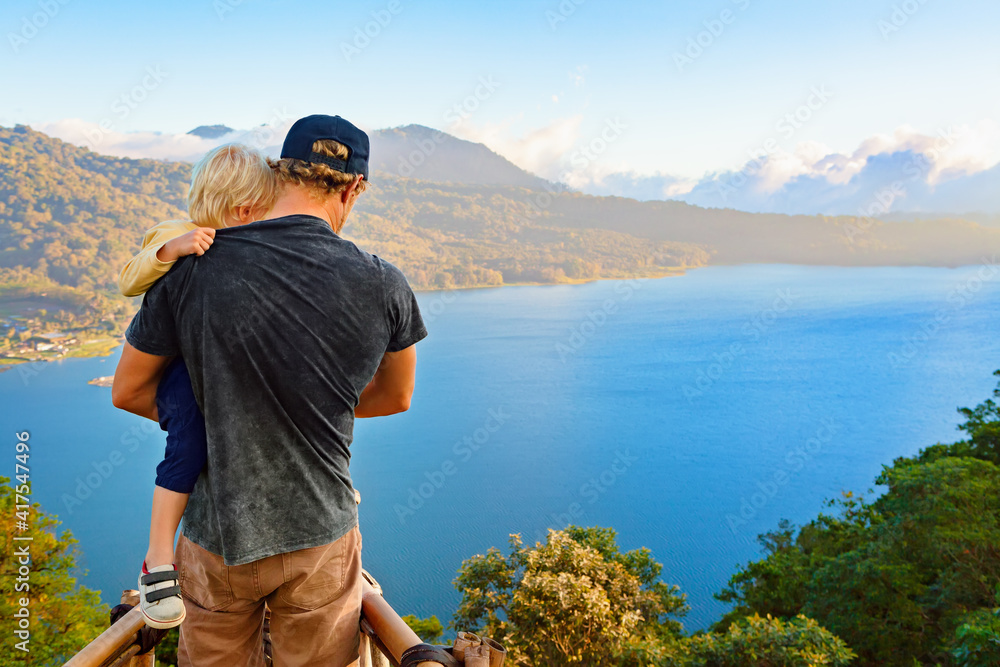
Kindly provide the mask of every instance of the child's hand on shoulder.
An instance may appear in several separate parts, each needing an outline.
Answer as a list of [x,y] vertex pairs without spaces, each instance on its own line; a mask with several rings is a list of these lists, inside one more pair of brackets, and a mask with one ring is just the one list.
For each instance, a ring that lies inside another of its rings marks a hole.
[[206,227],[199,227],[169,241],[161,247],[157,253],[157,257],[160,261],[167,262],[175,261],[181,257],[189,255],[203,255],[213,243],[216,231],[215,229]]

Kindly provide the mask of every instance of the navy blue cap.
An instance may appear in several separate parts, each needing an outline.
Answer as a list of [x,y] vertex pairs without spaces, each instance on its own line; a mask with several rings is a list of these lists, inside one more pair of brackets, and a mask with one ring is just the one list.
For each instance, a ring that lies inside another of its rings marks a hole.
[[[370,144],[367,134],[348,121],[339,116],[313,115],[297,120],[286,134],[280,157],[296,159],[307,162],[325,164],[338,171],[349,174],[362,174],[366,182],[369,178],[369,165]],[[313,152],[312,145],[316,140],[333,140],[345,145],[349,154],[347,160],[343,160]]]

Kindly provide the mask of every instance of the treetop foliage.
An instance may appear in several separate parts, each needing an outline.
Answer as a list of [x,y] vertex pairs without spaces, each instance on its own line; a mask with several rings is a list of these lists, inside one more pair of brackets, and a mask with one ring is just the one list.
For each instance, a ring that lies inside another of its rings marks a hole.
[[[8,626],[0,636],[0,666],[26,665],[43,666],[61,664],[107,627],[109,609],[101,603],[99,593],[78,585],[76,579],[78,554],[75,540],[69,531],[58,532],[59,521],[35,503],[27,513],[28,530],[14,532],[16,496],[8,478],[0,477],[0,511],[7,520],[0,522],[0,539],[4,545],[0,553],[0,616]],[[14,635],[12,624],[23,597],[28,601],[30,638],[27,653],[14,647],[21,639]],[[26,581],[18,581],[21,564],[17,549],[27,544],[30,555]],[[14,536],[33,538],[29,541],[15,542]]]
[[1000,468],[997,464],[997,430],[1000,418],[995,400],[989,399],[975,407],[958,410],[967,420],[958,427],[970,437],[950,445],[936,444],[912,458],[899,458],[875,480],[887,490],[872,501],[850,495],[831,503],[834,513],[821,515],[799,529],[784,522],[777,530],[762,537],[766,557],[743,567],[717,597],[736,606],[720,625],[753,613],[788,619],[803,613],[830,629],[857,651],[862,665],[999,665],[976,656],[1000,656],[1000,636],[996,630],[997,585],[1000,580]]

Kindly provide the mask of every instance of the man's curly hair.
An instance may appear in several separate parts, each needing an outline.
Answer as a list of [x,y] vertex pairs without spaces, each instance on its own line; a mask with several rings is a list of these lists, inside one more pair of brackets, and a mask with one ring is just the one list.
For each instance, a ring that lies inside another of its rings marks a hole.
[[[340,172],[325,164],[308,162],[291,158],[283,158],[278,160],[269,159],[269,164],[280,182],[305,185],[315,189],[317,194],[328,195],[341,192],[347,188],[358,175]],[[312,151],[326,156],[343,160],[347,160],[349,152],[346,146],[333,140],[316,140],[312,146]],[[363,178],[357,188],[359,194],[367,190],[368,184]]]

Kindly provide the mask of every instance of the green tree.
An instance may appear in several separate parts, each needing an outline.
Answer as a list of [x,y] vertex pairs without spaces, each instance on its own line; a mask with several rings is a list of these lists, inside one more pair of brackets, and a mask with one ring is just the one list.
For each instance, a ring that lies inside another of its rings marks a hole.
[[512,666],[569,665],[632,667],[790,667],[819,665],[842,666],[855,657],[844,642],[813,620],[801,616],[788,621],[757,616],[741,617],[718,632],[685,637],[677,619],[688,610],[678,589],[660,582],[662,567],[645,548],[620,553],[613,529],[569,527],[561,531],[550,531],[546,543],[525,548],[517,535],[511,536],[511,554],[505,557],[497,548],[465,561],[456,582],[464,597],[452,627],[475,630],[506,643]]
[[966,616],[956,631],[955,643],[952,654],[958,667],[995,667],[1000,664],[1000,585],[998,585],[996,600],[998,608],[978,610]]
[[156,646],[154,652],[157,667],[176,667],[179,638],[179,628],[174,628],[169,630]]
[[495,548],[465,561],[454,584],[464,594],[452,627],[478,631],[506,644],[512,665],[573,664],[599,666],[621,664],[622,656],[635,652],[634,642],[655,641],[679,631],[679,624],[667,618],[685,613],[684,598],[673,588],[658,582],[660,567],[645,549],[620,554],[612,529],[570,527],[562,531],[550,530],[546,542],[530,547],[524,546],[519,535],[511,535],[509,557]]
[[913,458],[899,458],[875,480],[888,490],[871,503],[850,494],[830,504],[837,510],[833,515],[823,514],[797,531],[786,523],[762,538],[766,556],[738,571],[717,598],[736,604],[722,625],[752,613],[788,619],[804,613],[844,639],[867,665],[955,664],[952,639],[959,631],[968,643],[990,631],[986,616],[975,612],[993,607],[993,587],[1000,578],[1000,468],[991,461],[989,443],[997,423],[997,406],[991,399],[973,409],[961,409],[967,421],[962,427],[972,438],[952,445],[934,445]]
[[803,616],[798,616],[786,622],[778,619],[753,615],[738,623],[731,624],[727,631],[720,634],[708,633],[693,637],[687,644],[687,666],[692,667],[816,667],[820,666],[841,667],[849,664],[856,656],[843,641],[819,625],[816,621]]
[[[920,462],[928,462],[947,457],[969,457],[982,459],[1000,465],[1000,406],[993,398],[1000,398],[1000,382],[993,392],[993,397],[972,408],[959,408],[958,412],[967,420],[957,427],[968,434],[969,438],[952,444],[937,444],[923,449],[915,459]],[[1000,369],[993,374],[1000,377]]]
[[441,622],[435,615],[425,619],[421,619],[414,615],[406,615],[401,618],[425,643],[437,643],[443,634],[444,628]]
[[[968,420],[959,426],[960,430],[965,431],[969,436],[969,455],[1000,465],[1000,406],[991,398],[973,408],[959,408],[959,412]],[[993,392],[993,398],[1000,398],[1000,382]],[[1000,369],[993,374],[1000,377]]]
[[[0,616],[7,626],[0,635],[0,665],[44,665],[61,664],[107,628],[109,609],[100,602],[99,593],[78,585],[75,578],[77,557],[76,542],[69,531],[57,532],[59,521],[35,503],[27,510],[19,508],[15,491],[9,485],[10,479],[0,477],[0,511],[5,519],[0,525],[0,533],[4,546],[0,556]],[[14,635],[12,625],[23,599],[27,600],[29,614],[30,652],[24,652],[15,647],[22,639]],[[27,581],[18,581],[22,565],[20,552],[26,545],[30,553]],[[18,511],[26,511],[27,530],[19,530],[12,520]],[[31,537],[30,541],[14,541],[15,537]],[[17,589],[25,583],[29,586],[28,590]]]

